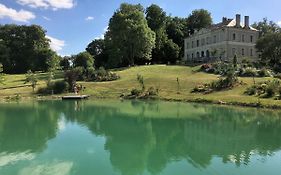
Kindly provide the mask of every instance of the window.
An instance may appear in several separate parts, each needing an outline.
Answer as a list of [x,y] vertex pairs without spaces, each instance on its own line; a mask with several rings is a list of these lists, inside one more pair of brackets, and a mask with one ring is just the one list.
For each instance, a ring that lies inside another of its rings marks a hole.
[[197,47],[199,47],[199,40],[197,40]]
[[207,37],[206,39],[206,43],[208,46],[209,42],[209,37]]
[[192,41],[192,48],[194,48],[194,41]]
[[189,43],[187,41],[186,43],[186,49],[190,48],[189,47]]
[[243,47],[242,52],[242,56],[246,55],[245,54],[245,51]]
[[200,57],[200,53],[198,52],[196,54],[198,59]]
[[192,52],[192,58],[194,58],[194,54]]
[[253,41],[253,36],[251,34],[250,39],[251,44]]
[[234,33],[232,37],[232,40],[236,40],[236,34]]
[[250,56],[253,56],[253,49],[250,49]]
[[245,37],[246,36],[242,35],[242,42],[245,42]]
[[201,57],[205,57],[205,54],[203,50],[201,53]]
[[217,38],[215,34],[213,41],[214,39],[213,43],[216,43],[217,42]]

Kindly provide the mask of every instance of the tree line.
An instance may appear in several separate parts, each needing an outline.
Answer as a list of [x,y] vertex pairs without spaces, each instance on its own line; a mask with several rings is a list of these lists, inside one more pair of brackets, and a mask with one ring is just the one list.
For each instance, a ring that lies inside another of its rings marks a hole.
[[0,62],[3,66],[4,72],[7,73],[25,73],[29,70],[36,71],[46,71],[52,66],[56,66],[58,63],[60,58],[56,53],[50,49],[49,41],[46,37],[46,32],[41,26],[35,25],[28,26],[22,25],[0,25]]
[[[126,3],[123,3],[114,13],[109,22],[105,37],[100,39],[95,39],[86,47],[86,51],[69,57],[62,58],[50,49],[50,41],[46,37],[46,32],[41,26],[35,25],[26,26],[24,25],[0,25],[0,62],[3,67],[3,73],[25,73],[29,70],[33,71],[47,71],[54,70],[60,67],[66,70],[72,67],[83,67],[86,69],[95,69],[100,67],[109,68],[113,68],[124,67],[132,65],[167,63],[173,64],[182,59],[184,52],[184,38],[192,35],[195,31],[212,25],[212,19],[211,14],[207,10],[201,9],[194,10],[185,18],[169,16],[164,10],[157,5],[153,4],[146,8],[139,4],[135,5]],[[281,31],[279,26],[275,23],[265,18],[263,21],[255,23],[252,26],[258,29],[261,35],[256,47],[260,54],[261,61],[281,71]]]
[[168,16],[164,10],[157,5],[153,4],[145,9],[144,7],[139,4],[135,5],[124,3],[114,13],[109,22],[108,29],[105,35],[104,39],[95,39],[88,45],[86,49],[95,59],[95,65],[98,67],[103,66],[107,68],[111,68],[120,67],[137,64],[154,63],[174,63],[182,58],[184,53],[184,38],[190,35],[196,30],[207,27],[212,24],[212,20],[211,15],[208,11],[203,9],[195,10],[186,18]]

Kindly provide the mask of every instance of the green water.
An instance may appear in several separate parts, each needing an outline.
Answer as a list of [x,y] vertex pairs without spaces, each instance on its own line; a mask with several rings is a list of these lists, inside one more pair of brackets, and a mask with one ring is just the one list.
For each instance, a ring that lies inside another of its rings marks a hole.
[[170,175],[281,175],[281,113],[251,109],[192,104],[163,102],[115,101],[86,101],[74,102],[51,101],[49,102],[39,102],[0,104],[0,175],[7,175],[75,175],[143,175],[157,174]]

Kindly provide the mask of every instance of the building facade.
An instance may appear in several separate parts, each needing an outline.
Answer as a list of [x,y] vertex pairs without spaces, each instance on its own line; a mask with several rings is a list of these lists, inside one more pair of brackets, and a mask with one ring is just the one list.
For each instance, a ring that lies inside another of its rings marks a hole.
[[243,24],[241,21],[241,15],[237,14],[235,19],[228,19],[223,16],[222,22],[211,26],[212,27],[202,29],[196,32],[192,35],[185,39],[185,52],[184,57],[185,61],[192,62],[206,62],[215,59],[228,60],[232,60],[235,55],[239,58],[247,57],[248,58],[257,58],[258,56],[255,48],[255,44],[259,36],[259,32],[255,29],[250,26],[249,21],[249,16],[245,16]]

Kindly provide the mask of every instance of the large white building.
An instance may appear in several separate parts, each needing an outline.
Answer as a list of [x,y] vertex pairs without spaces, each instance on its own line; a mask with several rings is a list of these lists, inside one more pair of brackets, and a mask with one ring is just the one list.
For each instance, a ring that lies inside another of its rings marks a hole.
[[215,59],[229,60],[233,59],[235,55],[239,58],[247,57],[248,58],[257,58],[257,53],[255,47],[255,43],[259,36],[259,32],[255,29],[250,26],[249,21],[249,16],[245,16],[244,23],[241,20],[241,15],[237,14],[235,19],[228,19],[223,16],[222,22],[200,30],[195,32],[194,34],[185,39],[185,54],[184,59],[189,62],[206,62]]

